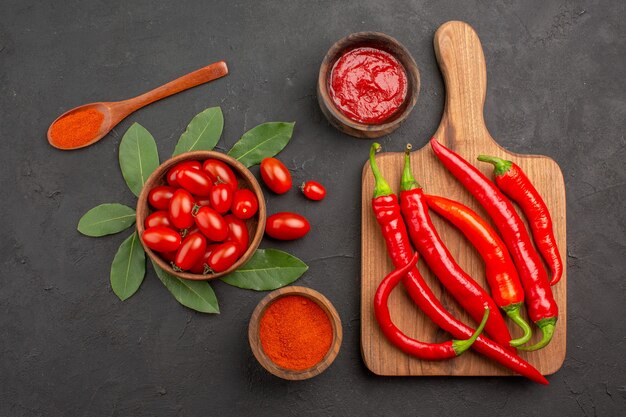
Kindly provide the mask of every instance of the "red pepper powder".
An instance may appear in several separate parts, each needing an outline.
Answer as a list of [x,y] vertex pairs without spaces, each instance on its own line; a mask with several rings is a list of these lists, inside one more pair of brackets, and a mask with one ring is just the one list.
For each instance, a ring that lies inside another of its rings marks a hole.
[[94,139],[99,132],[105,116],[98,110],[87,108],[73,112],[57,120],[51,127],[50,134],[53,143],[57,146],[63,148],[71,148],[78,147],[87,143]]
[[293,370],[303,370],[314,366],[322,360],[330,349],[333,338],[333,331],[331,321],[323,309],[315,302],[303,296],[291,295],[279,298],[268,306],[260,320],[260,338],[263,350],[268,357],[276,364],[283,368]]

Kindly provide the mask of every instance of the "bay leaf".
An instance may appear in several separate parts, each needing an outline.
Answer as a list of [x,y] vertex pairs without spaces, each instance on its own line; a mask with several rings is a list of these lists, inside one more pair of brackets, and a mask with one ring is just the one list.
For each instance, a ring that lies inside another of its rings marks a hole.
[[144,127],[135,122],[125,133],[119,145],[119,163],[124,178],[131,191],[138,197],[148,177],[159,165],[159,159],[157,147],[154,138]]
[[209,283],[205,281],[193,281],[181,279],[170,274],[158,266],[156,263],[152,262],[153,266],[158,277],[165,286],[179,303],[191,309],[205,313],[215,313],[219,314],[219,305],[215,294]]
[[282,251],[274,249],[257,249],[251,259],[241,267],[235,271],[221,278],[223,282],[240,288],[260,291],[273,290],[290,284],[294,282],[308,270],[308,266],[302,261],[294,256]]
[[119,299],[123,301],[132,296],[139,288],[144,279],[146,269],[145,252],[137,234],[136,230],[132,235],[122,242],[112,262],[110,274],[110,281],[112,289]]
[[127,206],[116,203],[102,204],[93,208],[83,215],[79,221],[77,229],[81,233],[88,236],[98,237],[117,233],[129,227],[135,223],[135,210]]
[[295,122],[290,123],[284,122],[267,122],[253,128],[244,134],[228,153],[228,155],[236,159],[247,167],[258,164],[265,158],[274,156],[280,152],[288,143],[293,133]]
[[186,152],[200,150],[212,150],[219,140],[222,133],[224,122],[223,114],[220,107],[211,107],[196,115],[188,125],[185,131],[181,136],[174,150],[173,156]]

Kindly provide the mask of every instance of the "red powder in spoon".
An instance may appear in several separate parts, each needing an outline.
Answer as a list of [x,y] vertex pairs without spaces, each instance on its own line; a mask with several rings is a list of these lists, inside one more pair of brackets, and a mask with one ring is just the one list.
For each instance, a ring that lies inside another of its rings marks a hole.
[[73,112],[57,120],[51,127],[50,134],[52,141],[57,147],[64,148],[76,148],[91,142],[98,134],[105,116],[99,111],[91,108],[87,108]]

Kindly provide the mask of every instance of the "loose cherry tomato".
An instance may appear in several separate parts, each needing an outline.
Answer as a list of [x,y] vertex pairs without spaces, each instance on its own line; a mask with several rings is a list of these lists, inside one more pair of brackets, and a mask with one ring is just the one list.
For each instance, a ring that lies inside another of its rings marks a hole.
[[144,244],[151,249],[160,252],[169,252],[176,251],[181,244],[181,237],[177,232],[170,228],[163,226],[157,226],[145,230],[141,237]]
[[205,237],[200,233],[193,233],[186,237],[182,242],[176,254],[174,264],[179,268],[183,270],[189,270],[201,259],[205,252],[207,243]]
[[310,225],[306,218],[298,214],[290,212],[280,212],[268,217],[266,223],[265,232],[271,237],[281,240],[293,240],[298,239],[306,235],[310,229]]
[[282,162],[275,158],[266,158],[261,161],[260,170],[261,176],[265,184],[274,192],[278,194],[284,194],[292,187],[292,180],[290,172]]
[[211,204],[211,207],[221,214],[228,212],[232,203],[234,193],[230,185],[223,183],[219,183],[213,187],[209,195],[209,199]]
[[179,187],[177,179],[178,170],[184,167],[191,167],[189,168],[200,170],[201,166],[200,162],[196,161],[186,161],[178,164],[171,168],[166,175],[166,179],[169,185],[173,187]]
[[170,202],[169,209],[169,214],[170,220],[175,227],[179,229],[185,229],[191,227],[194,223],[194,219],[192,213],[195,204],[192,195],[187,191],[183,189],[177,189]]
[[208,196],[206,197],[196,197],[195,200],[196,205],[201,206],[211,206],[211,202],[209,197]]
[[240,255],[244,253],[248,247],[249,243],[249,235],[246,223],[232,214],[229,214],[223,217],[227,224],[229,231],[226,240],[227,242],[232,241],[238,245]]
[[209,195],[212,187],[212,183],[209,177],[205,172],[189,167],[183,167],[178,170],[177,177],[177,183],[192,194],[205,197]]
[[148,201],[150,205],[154,208],[158,210],[164,210],[168,209],[170,201],[175,191],[174,187],[164,186],[157,186],[150,190],[148,197]]
[[237,177],[229,166],[225,163],[219,160],[215,159],[207,159],[203,164],[202,168],[208,175],[211,179],[213,183],[225,183],[230,185],[234,192],[238,187]]
[[155,212],[151,214],[146,218],[144,222],[144,226],[146,229],[157,226],[163,226],[173,228],[173,226],[170,220],[168,211],[164,210],[160,210]]
[[212,241],[221,241],[225,240],[228,234],[228,227],[222,216],[216,211],[210,207],[205,206],[199,209],[195,216],[195,223],[203,234]]
[[197,274],[204,274],[208,266],[208,260],[213,250],[220,244],[207,244],[204,255],[202,257],[191,269],[190,267],[190,272]]
[[234,194],[232,203],[231,208],[232,213],[237,217],[244,220],[250,218],[255,215],[258,209],[258,201],[256,197],[253,192],[248,189],[239,189]]
[[207,265],[214,272],[222,272],[230,268],[239,258],[239,250],[237,244],[233,242],[226,242],[213,249],[213,250],[208,259]]
[[307,198],[311,200],[318,201],[324,199],[326,195],[326,190],[320,183],[313,181],[308,181],[302,184],[301,189],[303,193]]

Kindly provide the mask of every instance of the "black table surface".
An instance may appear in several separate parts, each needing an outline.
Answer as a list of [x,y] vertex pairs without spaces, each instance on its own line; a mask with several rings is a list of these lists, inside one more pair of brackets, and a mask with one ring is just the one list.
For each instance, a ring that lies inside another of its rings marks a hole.
[[[340,2],[76,1],[3,0],[0,15],[0,108],[2,264],[0,283],[0,416],[53,416],[252,415],[273,416],[424,415],[609,416],[626,415],[626,207],[626,124],[626,10],[624,1],[375,1]],[[425,145],[440,121],[445,93],[431,43],[435,29],[447,20],[467,20],[479,33],[487,60],[488,86],[485,116],[492,135],[509,151],[549,155],[562,166],[567,189],[567,248],[562,250],[568,265],[568,353],[562,369],[544,387],[517,377],[376,377],[365,368],[360,354],[360,255],[361,171],[371,142],[344,136],[329,125],[317,105],[316,82],[320,61],[332,43],[351,32],[375,30],[395,36],[412,52],[421,71],[422,89],[415,111],[398,131],[380,140],[387,151],[400,151],[408,140],[417,148]],[[338,359],[324,374],[305,382],[288,382],[266,373],[254,359],[247,341],[248,318],[264,293],[238,289],[219,282],[212,284],[220,301],[221,315],[203,315],[177,304],[150,268],[139,292],[123,303],[110,291],[109,272],[112,256],[128,232],[99,239],[82,236],[75,230],[79,217],[91,207],[106,202],[136,203],[118,169],[118,144],[132,122],[139,122],[155,136],[162,160],[170,155],[180,134],[195,114],[210,106],[221,106],[226,122],[219,150],[228,150],[247,129],[266,121],[297,121],[293,139],[280,155],[292,172],[295,184],[312,178],[327,185],[329,196],[322,204],[305,201],[296,189],[283,196],[267,195],[268,211],[295,210],[307,215],[314,228],[307,238],[289,243],[264,240],[261,245],[290,251],[311,267],[297,283],[323,292],[337,307],[344,327],[344,341]],[[50,122],[67,109],[86,102],[125,99],[221,58],[229,62],[230,76],[161,101],[135,113],[95,146],[73,152],[60,152],[46,144],[45,133]]]

